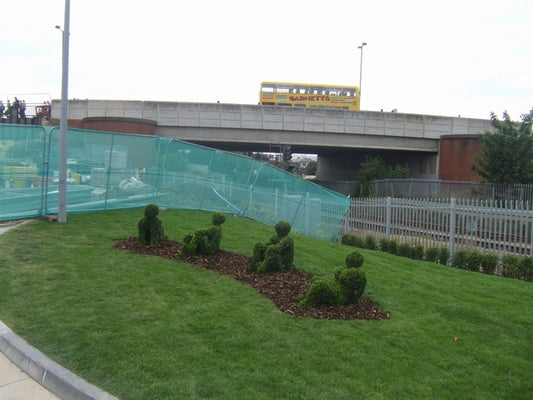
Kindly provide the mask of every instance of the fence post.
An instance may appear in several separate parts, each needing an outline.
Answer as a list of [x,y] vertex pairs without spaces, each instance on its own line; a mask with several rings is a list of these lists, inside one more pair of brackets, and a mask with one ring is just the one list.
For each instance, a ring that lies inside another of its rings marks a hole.
[[391,215],[392,213],[391,196],[387,197],[386,206],[386,238],[390,240],[391,228]]
[[449,243],[450,261],[453,263],[454,254],[455,250],[455,242],[456,222],[457,202],[456,198],[451,198],[450,209],[450,239]]
[[279,188],[277,188],[276,187],[274,197],[275,195],[274,202],[274,215],[276,219],[278,218],[279,200]]

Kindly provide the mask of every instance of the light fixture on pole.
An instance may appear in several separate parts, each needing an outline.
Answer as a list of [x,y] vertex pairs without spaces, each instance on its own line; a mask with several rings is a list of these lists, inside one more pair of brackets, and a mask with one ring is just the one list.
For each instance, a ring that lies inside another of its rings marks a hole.
[[366,42],[362,42],[360,46],[358,46],[358,49],[360,49],[360,70],[359,89],[359,95],[361,95],[362,79],[362,72],[363,54],[363,47],[367,45],[367,43]]
[[63,30],[56,24],[56,29],[62,30],[62,80],[61,103],[60,128],[60,141],[59,164],[59,191],[58,220],[59,223],[66,223],[67,217],[67,136],[68,114],[68,78],[69,56],[69,36],[70,14],[70,0],[65,0],[65,6],[64,25]]

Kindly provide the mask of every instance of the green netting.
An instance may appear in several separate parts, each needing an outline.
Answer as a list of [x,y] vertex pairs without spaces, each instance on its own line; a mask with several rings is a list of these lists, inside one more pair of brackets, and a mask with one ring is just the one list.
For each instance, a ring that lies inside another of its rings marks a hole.
[[[322,239],[336,240],[341,222],[346,214],[350,203],[348,198],[297,177],[270,165],[259,162],[251,158],[195,145],[170,138],[74,129],[69,129],[67,137],[67,213],[72,213],[143,207],[150,202],[166,208],[217,211],[241,215],[271,225],[281,220],[290,222],[294,231]],[[54,214],[58,213],[59,127],[50,127],[0,124],[0,221]]]

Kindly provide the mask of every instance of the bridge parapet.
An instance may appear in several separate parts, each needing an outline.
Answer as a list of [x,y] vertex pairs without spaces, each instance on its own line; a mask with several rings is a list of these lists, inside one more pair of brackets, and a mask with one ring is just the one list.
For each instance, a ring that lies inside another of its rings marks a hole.
[[[117,117],[146,119],[156,121],[158,126],[176,126],[198,128],[213,128],[246,129],[274,131],[291,131],[319,133],[331,133],[431,139],[439,139],[441,135],[478,134],[491,129],[490,120],[388,112],[360,111],[349,111],[333,109],[315,109],[212,103],[196,103],[114,100],[69,100],[69,120],[79,120],[89,117]],[[52,118],[60,119],[60,100],[52,100]]]

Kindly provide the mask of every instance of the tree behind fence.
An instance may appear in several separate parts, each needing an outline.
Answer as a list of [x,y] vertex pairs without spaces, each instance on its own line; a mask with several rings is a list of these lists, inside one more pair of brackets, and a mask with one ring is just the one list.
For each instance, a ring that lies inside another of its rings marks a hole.
[[421,245],[426,248],[435,247],[449,247],[451,257],[459,250],[474,250],[493,253],[501,257],[507,254],[513,254],[521,256],[531,255],[533,244],[532,230],[533,214],[531,203],[522,201],[475,200],[469,199],[414,199],[382,197],[378,198],[357,198],[353,199],[341,233],[346,233],[362,237],[370,235],[378,240],[382,238],[393,239],[400,243],[408,243],[412,245]]

